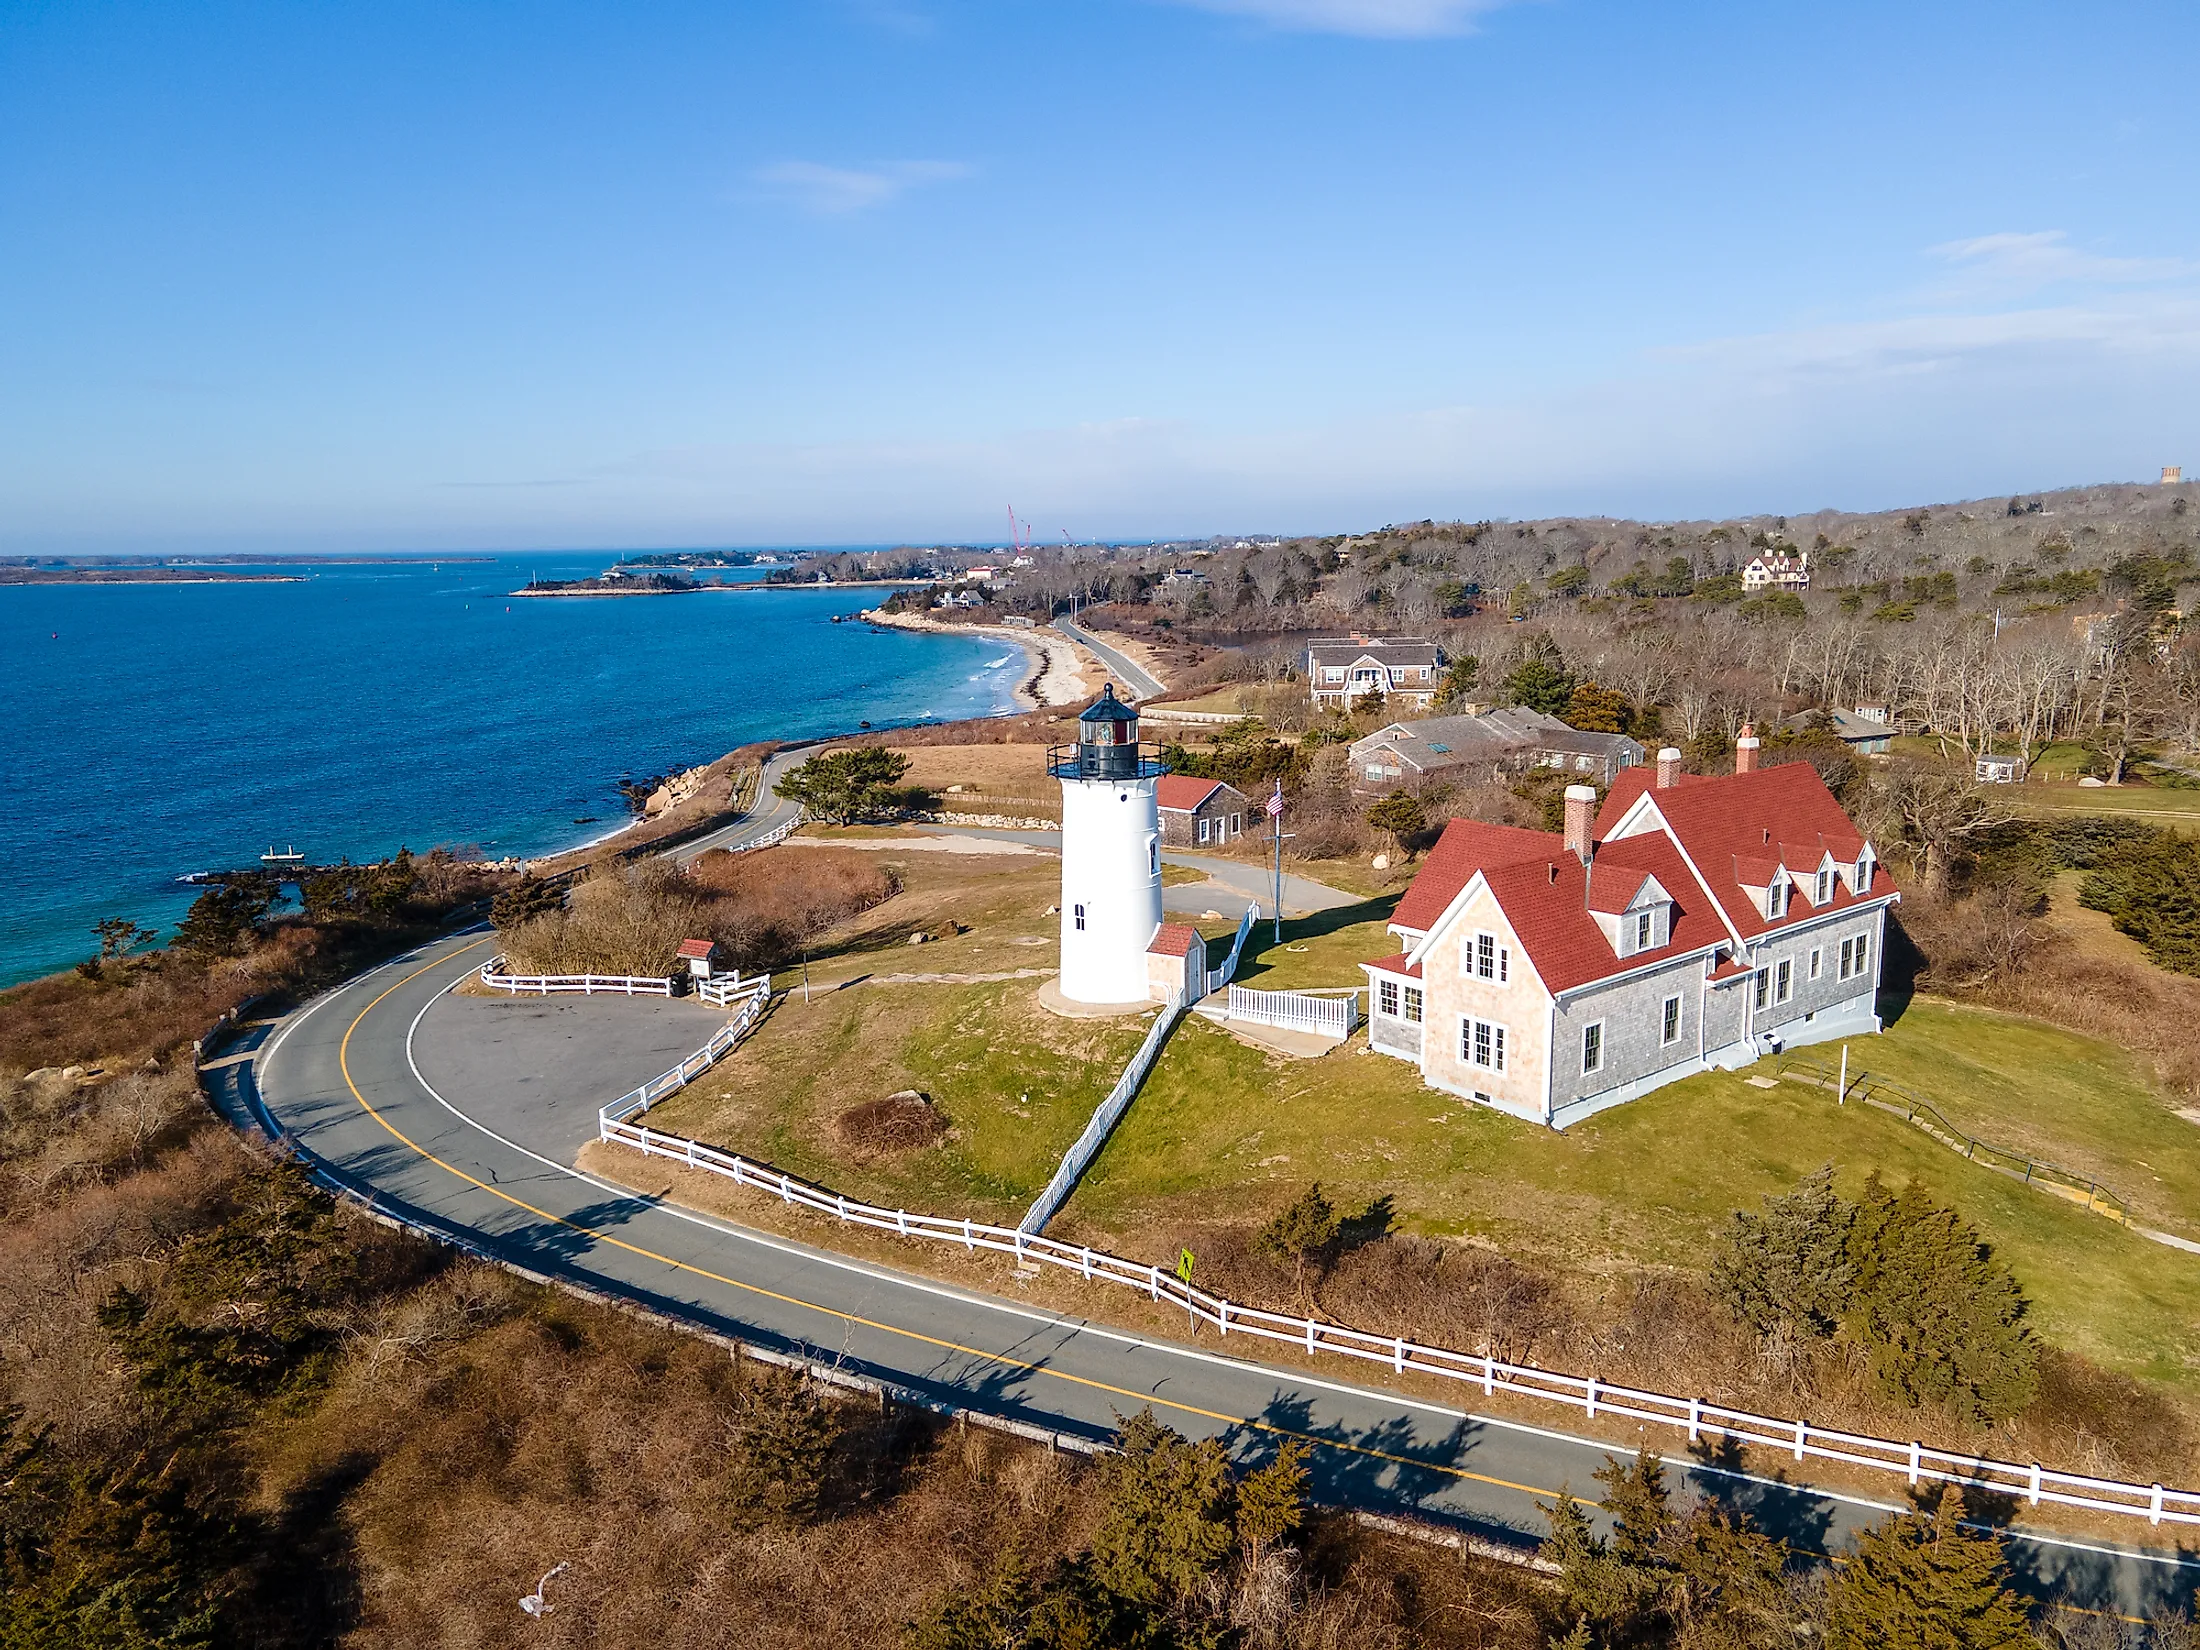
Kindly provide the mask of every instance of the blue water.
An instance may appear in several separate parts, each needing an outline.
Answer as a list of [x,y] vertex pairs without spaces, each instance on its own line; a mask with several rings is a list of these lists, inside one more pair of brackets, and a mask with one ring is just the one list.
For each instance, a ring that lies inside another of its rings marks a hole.
[[474,844],[489,856],[542,854],[603,835],[628,817],[616,782],[707,761],[751,739],[823,735],[856,726],[989,715],[1011,708],[1024,657],[998,641],[886,632],[829,620],[874,604],[879,591],[785,591],[588,600],[507,600],[532,571],[550,579],[600,572],[608,556],[510,556],[491,563],[253,569],[311,574],[303,584],[0,587],[0,769],[13,783],[12,806],[0,811],[0,984],[65,967],[96,949],[90,925],[113,915],[168,929],[195,896],[180,874],[250,865],[265,848],[292,844],[318,861],[382,858],[399,847]]

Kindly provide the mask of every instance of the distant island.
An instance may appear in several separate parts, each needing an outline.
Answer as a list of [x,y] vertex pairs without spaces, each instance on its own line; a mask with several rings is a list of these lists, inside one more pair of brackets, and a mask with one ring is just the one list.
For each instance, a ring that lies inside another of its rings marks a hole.
[[676,572],[628,573],[623,566],[616,566],[597,576],[570,580],[531,580],[527,585],[508,593],[515,597],[603,597],[657,596],[688,593],[722,587],[714,583],[705,583]]
[[302,574],[247,573],[203,567],[182,567],[151,565],[35,567],[0,564],[0,585],[110,584],[117,585],[231,583],[240,582],[305,582]]

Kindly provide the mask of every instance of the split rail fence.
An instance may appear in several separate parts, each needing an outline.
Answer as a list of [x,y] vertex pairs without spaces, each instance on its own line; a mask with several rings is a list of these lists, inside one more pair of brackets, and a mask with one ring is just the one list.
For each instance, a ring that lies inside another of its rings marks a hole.
[[599,1113],[599,1138],[614,1140],[613,1129],[627,1127],[625,1120],[647,1111],[652,1105],[692,1082],[732,1051],[763,1016],[770,998],[768,975],[747,982],[748,993],[738,1014],[682,1063],[603,1107]]
[[[1913,1486],[1929,1481],[1956,1483],[2034,1506],[2050,1505],[2200,1528],[2200,1492],[2123,1482],[1838,1430],[1543,1369],[1238,1304],[1188,1285],[1162,1268],[1046,1237],[1030,1230],[867,1205],[764,1165],[631,1120],[724,1055],[761,1014],[768,996],[759,993],[736,1019],[680,1067],[601,1109],[598,1138],[716,1175],[853,1226],[1012,1256],[1019,1267],[1048,1266],[1147,1295],[1228,1336],[1235,1334],[1386,1368],[1444,1379],[1488,1397],[1500,1392],[1566,1406],[1591,1419],[1604,1415],[1667,1428],[1694,1444],[1710,1436],[1783,1453],[1798,1461],[1825,1460],[1900,1477]],[[1173,1004],[1158,1020],[1141,1054],[1159,1050],[1161,1030],[1182,1008]]]
[[1204,991],[1208,995],[1220,989],[1234,976],[1249,935],[1259,916],[1257,905],[1249,905],[1243,914],[1231,947],[1223,963],[1216,968],[1208,970],[1205,979]]

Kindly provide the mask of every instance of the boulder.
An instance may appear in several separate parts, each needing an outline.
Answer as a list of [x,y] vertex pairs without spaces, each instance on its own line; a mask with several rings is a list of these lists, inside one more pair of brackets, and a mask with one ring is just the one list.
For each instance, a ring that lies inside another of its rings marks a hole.
[[1391,863],[1390,857],[1385,853],[1379,853],[1371,859],[1371,868],[1380,871],[1389,870]]

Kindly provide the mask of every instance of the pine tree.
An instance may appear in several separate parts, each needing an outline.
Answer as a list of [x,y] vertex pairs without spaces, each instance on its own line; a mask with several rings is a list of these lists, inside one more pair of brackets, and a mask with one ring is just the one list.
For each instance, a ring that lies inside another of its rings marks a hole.
[[1191,1442],[1159,1423],[1148,1408],[1125,1421],[1118,1437],[1119,1453],[1105,1458],[1100,1471],[1107,1501],[1092,1546],[1093,1573],[1110,1592],[1139,1605],[1164,1605],[1188,1596],[1229,1555],[1235,1540],[1231,1519],[1232,1486],[1226,1453],[1218,1439]]
[[1266,1549],[1295,1532],[1305,1519],[1308,1447],[1298,1439],[1285,1439],[1273,1461],[1247,1475],[1237,1486],[1235,1523],[1238,1540],[1255,1567]]
[[1894,1516],[1859,1537],[1855,1554],[1828,1585],[1827,1650],[2017,1650],[2033,1643],[2020,1602],[2007,1586],[2000,1540],[1961,1529],[1964,1506],[1960,1490],[1944,1485],[1934,1515],[1914,1512]]
[[1712,1285],[1736,1317],[1776,1348],[1780,1357],[1811,1341],[1831,1337],[1851,1308],[1858,1269],[1848,1250],[1856,1209],[1833,1190],[1833,1165],[1828,1163],[1802,1180],[1789,1195],[1764,1199],[1761,1216],[1736,1210],[1720,1240],[1711,1269]]
[[839,1433],[836,1419],[803,1378],[793,1373],[770,1371],[756,1378],[740,1395],[732,1444],[728,1494],[736,1523],[747,1527],[803,1525],[815,1519],[819,1510],[823,1478]]
[[1310,1263],[1322,1257],[1339,1236],[1342,1223],[1340,1214],[1323,1194],[1319,1181],[1314,1183],[1298,1198],[1270,1220],[1257,1236],[1258,1246],[1280,1259],[1289,1259],[1295,1266],[1295,1282],[1303,1299],[1306,1269]]
[[2036,1391],[2038,1346],[2023,1321],[2027,1304],[2012,1275],[1990,1252],[1976,1231],[1952,1210],[1936,1205],[1915,1181],[1891,1194],[1874,1174],[1849,1237],[1858,1280],[1849,1328],[1868,1351],[1875,1376],[1886,1391],[1917,1406],[1936,1405],[1965,1420],[1990,1423],[2021,1411]]

